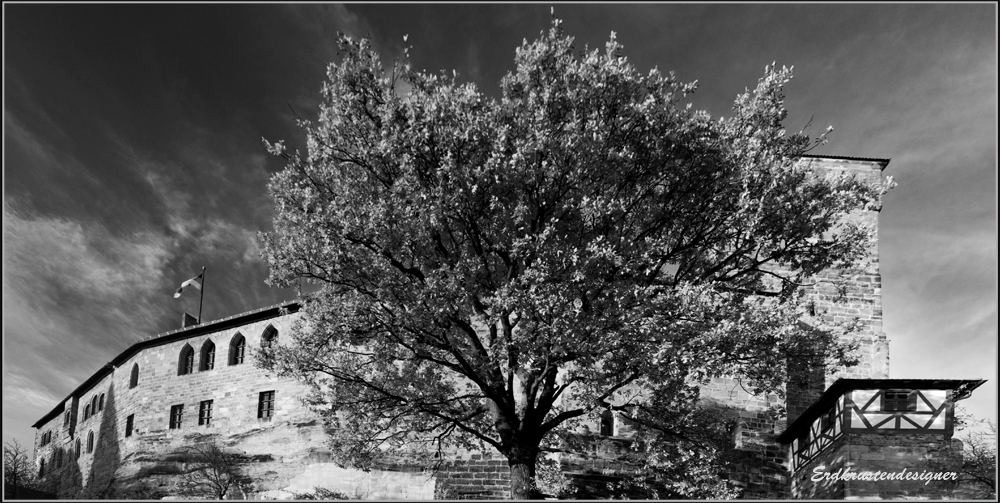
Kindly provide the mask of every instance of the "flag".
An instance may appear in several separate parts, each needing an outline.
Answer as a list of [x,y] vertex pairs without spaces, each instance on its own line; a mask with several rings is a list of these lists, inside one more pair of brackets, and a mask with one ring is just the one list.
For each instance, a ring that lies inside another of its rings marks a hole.
[[192,286],[200,290],[201,288],[201,283],[204,272],[197,276],[188,280],[184,281],[181,285],[176,291],[173,297],[178,299],[186,286]]

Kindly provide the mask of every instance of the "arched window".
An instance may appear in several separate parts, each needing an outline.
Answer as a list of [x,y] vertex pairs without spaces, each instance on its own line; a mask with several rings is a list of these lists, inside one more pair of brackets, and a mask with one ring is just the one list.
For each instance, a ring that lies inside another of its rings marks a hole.
[[89,419],[91,412],[90,404],[87,404],[84,409],[84,420]]
[[95,395],[92,397],[91,404],[91,415],[96,415],[96,414],[98,410],[98,397],[99,396]]
[[99,411],[103,411],[104,403],[105,399],[105,395],[103,392],[100,396],[98,404],[98,409]]
[[600,436],[614,436],[614,416],[613,412],[609,410],[605,410],[600,417]]
[[88,454],[93,452],[94,444],[94,435],[93,431],[88,432],[87,447],[87,452]]
[[215,345],[211,340],[207,340],[201,350],[199,370],[202,371],[211,370],[214,368],[215,356]]
[[278,331],[274,327],[269,325],[264,331],[262,335],[261,342],[261,347],[264,348],[271,347],[277,344],[278,335]]
[[71,415],[71,411],[67,410],[64,417],[64,426],[68,426],[70,421]]
[[75,444],[75,458],[79,458],[81,454],[81,442],[79,438],[77,438]]
[[130,377],[129,388],[134,388],[138,385],[139,375],[139,367],[137,363],[132,366],[132,368]]
[[43,478],[45,475],[45,460],[43,457],[41,460],[40,458],[39,478]]
[[242,334],[238,333],[231,340],[229,352],[229,365],[236,365],[244,363],[245,356],[246,340]]
[[190,345],[186,344],[185,345],[180,352],[178,368],[178,375],[183,375],[192,373],[194,368],[194,350]]

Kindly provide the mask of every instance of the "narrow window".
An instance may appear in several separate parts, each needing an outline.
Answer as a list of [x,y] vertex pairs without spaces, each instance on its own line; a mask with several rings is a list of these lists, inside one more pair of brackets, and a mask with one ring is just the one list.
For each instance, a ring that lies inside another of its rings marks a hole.
[[75,456],[78,460],[81,454],[81,442],[79,438],[78,438],[75,443]]
[[93,431],[88,432],[87,447],[87,453],[89,454],[93,452],[94,444],[94,435]]
[[237,333],[233,338],[230,344],[229,359],[229,365],[236,365],[244,363],[246,341],[243,335]]
[[259,396],[258,418],[268,421],[272,418],[274,411],[274,401],[275,391],[268,391],[266,392],[261,392]]
[[605,410],[601,415],[600,420],[600,436],[614,436],[614,417],[613,413],[609,410]]
[[57,448],[55,455],[56,459],[56,468],[60,468],[62,467],[63,459],[63,449],[61,448]]
[[198,424],[208,426],[211,424],[212,416],[213,400],[208,400],[202,401],[200,403]]
[[91,406],[91,416],[95,415],[98,411],[98,397],[99,396],[95,395],[92,397]]
[[182,423],[183,409],[183,404],[175,405],[171,407],[169,427],[171,429],[177,429],[181,427]]
[[915,392],[904,390],[888,390],[883,393],[882,411],[916,411],[917,397]]
[[69,425],[70,420],[71,416],[71,411],[67,411],[64,416],[64,427]]
[[84,420],[89,419],[91,411],[90,406],[91,405],[87,404],[84,409]]
[[828,428],[832,426],[836,419],[836,408],[829,410],[821,419],[821,431],[824,431]]
[[194,368],[194,350],[187,344],[181,349],[178,368],[178,375],[183,375],[192,373]]
[[43,478],[45,475],[45,461],[43,457],[40,461],[39,478]]
[[100,396],[98,405],[98,409],[99,411],[103,411],[104,403],[105,399],[105,395],[103,392]]
[[134,420],[134,414],[127,416],[126,420],[126,424],[125,437],[129,437],[133,434]]
[[271,347],[277,344],[278,332],[273,326],[268,326],[263,333],[261,341],[261,347],[266,348]]
[[139,378],[139,367],[137,363],[132,366],[132,368],[130,377],[129,386],[130,389],[137,387]]
[[203,346],[201,352],[200,366],[199,370],[202,371],[212,370],[214,368],[215,354],[215,344],[209,339]]

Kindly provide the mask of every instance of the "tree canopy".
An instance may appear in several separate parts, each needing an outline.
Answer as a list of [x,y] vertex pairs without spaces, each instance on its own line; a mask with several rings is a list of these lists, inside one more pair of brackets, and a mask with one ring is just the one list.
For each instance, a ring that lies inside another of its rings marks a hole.
[[264,144],[289,162],[268,185],[276,209],[273,232],[261,233],[262,255],[270,266],[269,285],[292,286],[303,280],[319,286],[303,297],[303,315],[289,343],[266,351],[264,367],[314,384],[313,400],[335,427],[331,443],[343,464],[366,467],[384,457],[458,447],[495,449],[510,460],[513,498],[532,496],[537,455],[556,446],[585,419],[610,408],[624,411],[648,432],[643,438],[679,439],[697,407],[699,384],[713,377],[734,377],[756,392],[781,393],[789,357],[816,365],[849,363],[849,349],[834,332],[802,329],[801,285],[819,271],[853,264],[867,254],[875,230],[844,216],[876,206],[886,186],[844,176],[817,176],[797,166],[796,159],[819,141],[783,130],[783,90],[792,70],[768,66],[756,87],[737,97],[730,117],[717,120],[683,102],[695,88],[655,69],[643,74],[627,61],[613,35],[604,50],[577,51],[556,20],[548,32],[516,49],[516,69],[501,80],[501,98],[491,99],[452,74],[415,71],[405,59],[386,68],[367,40],[340,39],[341,61],[330,66],[317,122],[301,122],[308,135],[308,153],[289,153],[282,142]]

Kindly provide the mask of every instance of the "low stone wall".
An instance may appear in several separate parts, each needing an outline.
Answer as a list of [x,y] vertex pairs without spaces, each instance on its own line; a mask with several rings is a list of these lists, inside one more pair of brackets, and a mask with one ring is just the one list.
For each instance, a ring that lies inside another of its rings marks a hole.
[[437,481],[434,497],[438,499],[510,499],[510,469],[506,459],[498,454],[484,453],[486,454],[470,454],[446,461],[438,468]]

